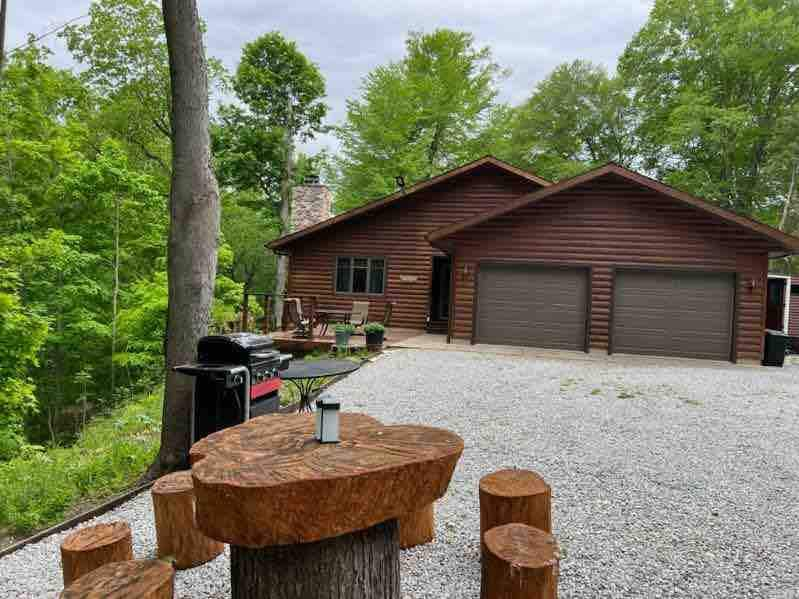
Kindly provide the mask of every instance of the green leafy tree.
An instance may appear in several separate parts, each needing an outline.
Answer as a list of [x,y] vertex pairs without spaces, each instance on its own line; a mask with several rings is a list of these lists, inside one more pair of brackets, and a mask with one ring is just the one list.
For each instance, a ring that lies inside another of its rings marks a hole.
[[[137,279],[124,293],[118,321],[119,348],[114,357],[116,364],[128,374],[130,386],[145,388],[160,381],[164,372],[164,353],[168,304],[168,284],[164,261],[160,260],[152,274],[147,278]],[[225,330],[228,322],[235,319],[241,301],[242,285],[229,276],[235,255],[229,246],[221,245],[219,252],[218,266],[219,272],[216,278],[214,299],[211,311],[210,329],[216,331]]]
[[97,94],[97,111],[90,117],[93,131],[105,132],[129,143],[131,154],[140,158],[143,164],[149,163],[162,176],[169,176],[169,143],[172,135],[169,120],[170,95],[168,57],[161,10],[158,4],[152,0],[96,0],[90,5],[88,22],[68,26],[59,34],[65,41],[74,58],[86,68],[80,76]]
[[232,249],[232,258],[226,271],[220,267],[220,272],[227,274],[230,278],[242,284],[244,293],[253,292],[262,292],[273,289],[276,266],[275,257],[265,251],[265,244],[280,234],[281,227],[279,221],[266,211],[253,209],[248,203],[248,196],[257,195],[251,192],[224,193],[222,200],[222,213],[221,230],[226,243]]
[[586,61],[577,60],[556,67],[536,88],[530,98],[519,107],[508,122],[512,124],[509,158],[513,162],[526,167],[543,176],[555,180],[576,174],[591,166],[611,161],[630,167],[636,156],[633,131],[634,119],[630,100],[619,80],[609,77],[604,68]]
[[[270,32],[245,45],[233,82],[233,89],[247,110],[235,113],[238,130],[256,143],[245,144],[252,150],[251,156],[256,160],[263,161],[261,165],[248,167],[257,170],[259,184],[252,187],[264,190],[264,183],[271,183],[276,168],[280,169],[279,213],[282,234],[290,231],[291,191],[294,172],[296,142],[310,139],[323,130],[322,121],[328,110],[323,100],[325,93],[325,82],[317,66],[301,53],[294,42],[287,40],[279,32]],[[279,314],[282,305],[280,298],[285,288],[287,272],[286,257],[279,256],[275,280],[276,308]],[[258,134],[246,133],[246,129],[262,131]],[[239,173],[248,170],[239,162]],[[283,160],[274,159],[281,149]],[[268,186],[267,198],[272,197],[271,186]],[[278,146],[278,133],[283,136]],[[238,148],[243,143],[239,137]]]
[[259,207],[279,215],[281,199],[281,186],[286,170],[285,136],[282,129],[274,127],[263,117],[253,114],[235,106],[222,106],[212,127],[212,149],[214,157],[214,167],[221,186],[243,191],[256,190],[261,193],[258,201]]
[[404,175],[409,184],[425,177],[430,168],[425,136],[419,134],[417,120],[420,110],[410,90],[404,65],[399,62],[377,67],[362,80],[362,93],[360,99],[347,101],[346,121],[335,130],[341,144],[341,150],[335,161],[333,177],[335,182],[336,206],[339,210],[346,210],[393,191],[396,187],[395,176]]
[[363,79],[361,97],[347,102],[346,121],[336,130],[341,143],[341,155],[336,165],[337,208],[348,209],[395,190],[395,176],[402,175],[409,184],[487,153],[478,141],[484,129],[497,123],[491,120],[492,111],[496,108],[497,83],[506,73],[494,62],[489,47],[477,47],[472,34],[446,29],[439,29],[431,33],[412,32],[406,40],[406,54],[401,61],[378,67]]
[[0,461],[10,459],[25,442],[23,425],[26,418],[37,412],[38,406],[35,395],[35,386],[29,371],[38,366],[38,353],[45,340],[48,329],[48,321],[36,312],[26,309],[19,295],[20,276],[18,272],[11,266],[13,251],[9,248],[0,247]]
[[753,215],[772,202],[764,178],[764,168],[769,161],[770,143],[781,118],[797,101],[799,90],[796,80],[796,66],[799,62],[799,3],[775,0],[657,0],[646,24],[628,45],[619,62],[620,73],[633,94],[636,107],[640,112],[640,125],[638,129],[645,166],[672,184],[719,202],[722,206]]
[[132,380],[144,382],[154,382],[163,376],[164,360],[164,349],[168,303],[167,275],[163,259],[159,268],[148,277],[137,280],[123,293],[123,301],[118,320],[119,348],[114,357],[116,364],[130,374]]
[[86,365],[99,363],[106,356],[110,333],[108,318],[109,292],[93,276],[101,262],[100,256],[82,250],[80,237],[52,229],[38,234],[29,240],[19,238],[15,240],[16,251],[12,257],[20,276],[19,295],[27,309],[47,317],[52,325],[40,353],[39,367],[32,371],[38,383],[38,399],[45,420],[35,419],[32,423],[34,433],[38,438],[44,425],[51,442],[58,439],[58,419],[75,406],[81,391],[76,376]]
[[767,149],[768,160],[764,169],[763,174],[769,197],[776,199],[775,204],[779,209],[778,228],[785,231],[794,232],[799,231],[799,212],[796,205],[796,197],[799,190],[799,105],[795,105],[779,118]]
[[81,83],[71,73],[48,66],[49,51],[32,44],[12,55],[5,66],[0,94],[0,211],[4,217],[0,219],[0,235],[11,235],[29,232],[37,227],[33,212],[47,205],[45,198],[53,182],[68,165],[79,158],[86,141],[86,129],[80,118],[88,94]]
[[154,260],[163,255],[167,229],[166,199],[157,189],[152,177],[131,170],[126,156],[120,145],[112,141],[106,141],[97,155],[91,160],[77,161],[56,180],[50,193],[54,198],[47,204],[56,208],[50,209],[38,219],[42,224],[52,219],[51,227],[60,226],[73,234],[81,235],[81,248],[101,258],[99,268],[93,273],[96,281],[109,291],[108,317],[110,321],[108,400],[114,400],[116,389],[117,322],[122,288],[150,271]]

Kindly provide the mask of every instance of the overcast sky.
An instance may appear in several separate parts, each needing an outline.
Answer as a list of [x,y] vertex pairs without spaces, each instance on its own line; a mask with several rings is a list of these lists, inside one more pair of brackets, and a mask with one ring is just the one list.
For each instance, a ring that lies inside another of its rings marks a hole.
[[[610,70],[614,69],[619,55],[632,36],[645,22],[652,3],[648,0],[486,0],[480,2],[445,0],[355,0],[349,1],[283,0],[199,0],[200,13],[207,25],[207,52],[223,61],[229,69],[235,68],[243,44],[268,31],[277,30],[298,43],[300,49],[319,66],[327,81],[329,120],[333,124],[343,118],[346,99],[357,96],[361,79],[375,66],[403,57],[405,34],[411,30],[434,30],[437,26],[472,31],[478,44],[491,46],[496,61],[513,72],[501,86],[502,100],[517,103],[528,96],[534,85],[559,63],[581,58],[604,64]],[[91,0],[8,0],[7,47],[12,48],[24,42],[28,33],[41,34],[87,12]],[[55,36],[49,36],[48,44],[56,53],[55,60],[63,67],[71,64],[68,54]],[[334,139],[320,139],[309,148],[335,147]]]

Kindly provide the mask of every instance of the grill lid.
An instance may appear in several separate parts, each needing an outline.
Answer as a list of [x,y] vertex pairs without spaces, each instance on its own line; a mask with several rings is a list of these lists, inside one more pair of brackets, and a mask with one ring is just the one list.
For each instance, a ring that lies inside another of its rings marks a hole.
[[201,338],[198,343],[198,360],[202,362],[248,364],[253,360],[259,359],[255,355],[278,353],[274,348],[274,342],[270,336],[244,332],[222,335],[212,335]]

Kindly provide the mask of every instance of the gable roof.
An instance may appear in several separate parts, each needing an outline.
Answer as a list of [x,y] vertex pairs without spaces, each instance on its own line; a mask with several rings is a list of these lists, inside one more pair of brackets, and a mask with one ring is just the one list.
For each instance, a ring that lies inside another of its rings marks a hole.
[[516,210],[607,175],[612,174],[701,210],[730,223],[751,231],[766,238],[790,253],[799,253],[799,238],[787,234],[761,222],[736,214],[690,194],[675,189],[656,180],[633,171],[614,163],[609,163],[602,166],[528,194],[501,206],[431,232],[426,237],[432,243],[466,229]]
[[415,184],[409,187],[332,217],[318,223],[269,242],[266,247],[275,250],[279,249],[307,236],[362,215],[373,212],[400,201],[419,191],[423,190],[486,165],[491,165],[512,174],[545,187],[551,185],[551,182],[511,165],[492,156],[486,156],[479,159]]

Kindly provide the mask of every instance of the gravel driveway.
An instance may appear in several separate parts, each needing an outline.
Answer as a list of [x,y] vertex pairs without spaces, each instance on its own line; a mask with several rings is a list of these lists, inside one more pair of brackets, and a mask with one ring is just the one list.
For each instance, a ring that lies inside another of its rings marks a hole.
[[[344,401],[343,409],[366,412],[386,422],[422,423],[453,429],[465,439],[466,448],[446,497],[437,504],[437,541],[402,553],[403,598],[470,598],[479,596],[478,479],[494,469],[512,466],[535,469],[553,486],[554,532],[562,548],[560,599],[610,597],[799,598],[799,366],[771,369],[636,360],[549,360],[503,357],[471,353],[394,350],[333,387],[328,393]],[[52,537],[0,560],[0,597],[54,597],[61,588],[57,545],[66,533]],[[227,556],[178,576],[177,597],[227,597],[229,592]],[[139,557],[152,553],[154,540],[149,497],[146,493],[101,519],[124,518],[134,523],[134,550]]]

